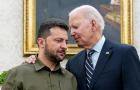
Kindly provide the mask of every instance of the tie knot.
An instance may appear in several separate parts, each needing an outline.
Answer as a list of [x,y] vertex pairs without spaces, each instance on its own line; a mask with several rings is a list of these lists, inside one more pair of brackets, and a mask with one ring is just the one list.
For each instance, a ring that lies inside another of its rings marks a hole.
[[96,50],[90,50],[88,53],[89,58],[95,51]]

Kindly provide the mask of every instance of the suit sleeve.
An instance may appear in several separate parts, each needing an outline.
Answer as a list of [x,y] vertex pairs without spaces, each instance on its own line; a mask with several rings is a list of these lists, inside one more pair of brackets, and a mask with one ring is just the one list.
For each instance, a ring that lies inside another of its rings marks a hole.
[[140,90],[140,61],[137,53],[135,48],[134,47],[130,47],[132,48],[129,48],[127,52],[125,54],[123,59],[122,72],[123,73],[122,77],[123,83],[123,87],[124,89],[122,90]]
[[16,83],[16,78],[15,80],[16,74],[16,70],[9,70],[6,76],[6,78],[3,85],[1,90],[18,90]]

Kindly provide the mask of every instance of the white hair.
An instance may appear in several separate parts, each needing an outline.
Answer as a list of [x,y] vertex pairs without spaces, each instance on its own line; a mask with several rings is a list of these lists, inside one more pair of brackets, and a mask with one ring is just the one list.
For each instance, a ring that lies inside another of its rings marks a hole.
[[86,16],[88,20],[94,19],[99,25],[101,29],[102,33],[103,32],[105,25],[105,24],[104,20],[102,16],[97,9],[92,6],[88,5],[84,5],[80,6],[72,10],[69,14],[69,16],[73,13],[77,11],[83,10],[82,11]]

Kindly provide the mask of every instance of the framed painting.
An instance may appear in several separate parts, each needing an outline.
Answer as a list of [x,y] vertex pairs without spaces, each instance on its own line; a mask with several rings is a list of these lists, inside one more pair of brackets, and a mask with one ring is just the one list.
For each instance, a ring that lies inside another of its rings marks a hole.
[[[38,51],[38,47],[36,42],[36,38],[38,30],[39,27],[42,22],[46,21],[51,18],[55,19],[59,19],[62,20],[68,24],[68,13],[73,9],[78,6],[87,4],[90,5],[95,6],[93,7],[97,8],[104,18],[106,26],[105,25],[105,29],[103,33],[105,37],[106,37],[113,41],[133,45],[133,23],[132,16],[133,18],[132,12],[133,14],[132,5],[132,0],[75,0],[77,1],[73,0],[23,0],[24,2],[24,15],[23,22],[24,20],[23,39],[23,55],[26,56],[32,54],[36,54]],[[78,47],[74,41],[69,34],[69,41],[70,41],[68,45],[67,56],[76,54],[83,48],[78,48]]]

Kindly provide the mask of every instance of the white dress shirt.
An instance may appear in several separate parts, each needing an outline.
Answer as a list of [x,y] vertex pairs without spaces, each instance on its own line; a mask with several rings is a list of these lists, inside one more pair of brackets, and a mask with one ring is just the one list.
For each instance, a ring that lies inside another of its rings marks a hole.
[[[92,59],[94,69],[95,68],[100,54],[105,41],[105,37],[103,35],[102,37],[96,44],[92,49],[95,50],[94,54],[92,54]],[[90,50],[87,50],[87,55],[89,51]]]

